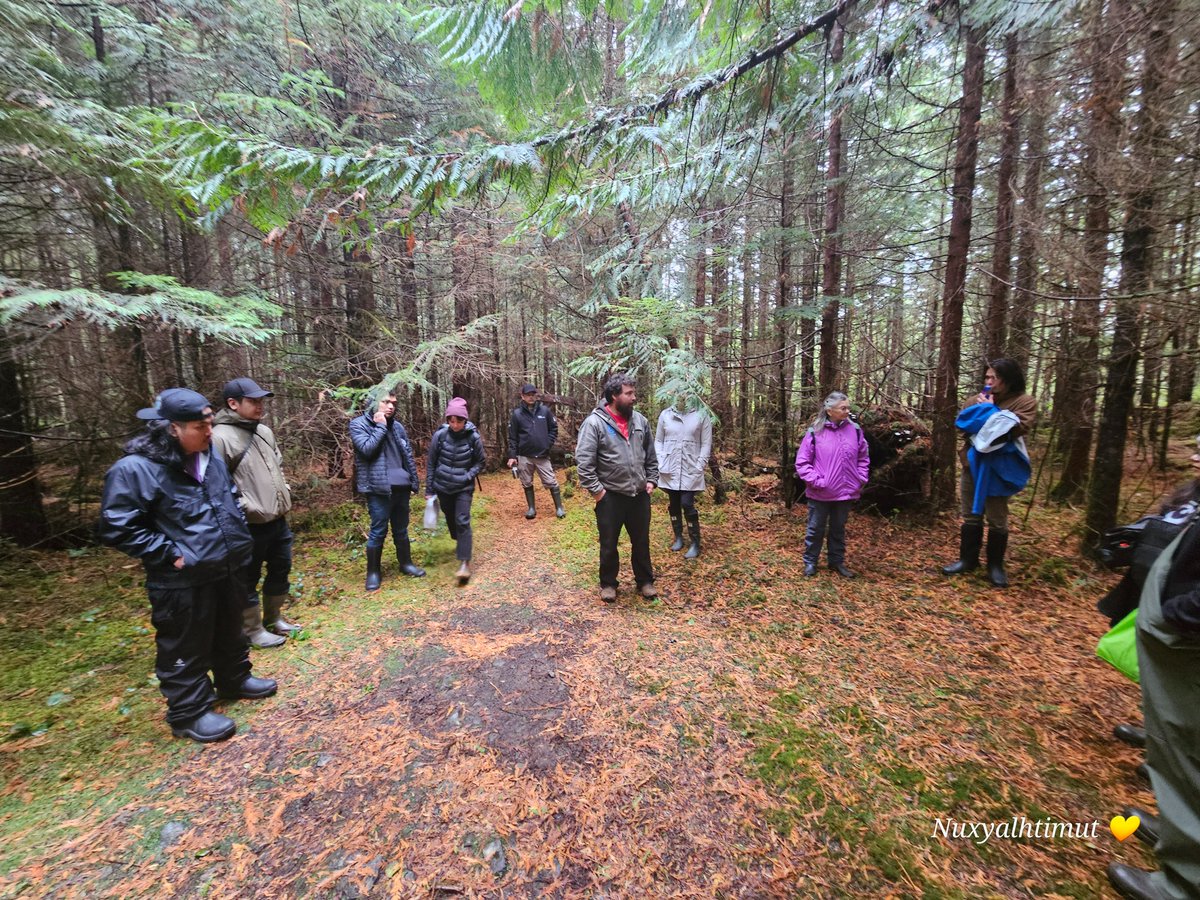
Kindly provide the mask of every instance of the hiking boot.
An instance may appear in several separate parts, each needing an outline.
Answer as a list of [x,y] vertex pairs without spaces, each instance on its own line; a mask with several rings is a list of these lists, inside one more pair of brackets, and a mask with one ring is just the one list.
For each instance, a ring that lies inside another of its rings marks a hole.
[[674,535],[674,540],[669,547],[670,551],[676,552],[681,551],[684,547],[682,518],[678,516],[671,516],[670,519]]
[[701,551],[700,542],[700,527],[698,515],[691,515],[687,517],[687,527],[691,543],[687,551],[684,555],[684,559],[694,559],[698,557]]
[[857,577],[855,573],[847,568],[843,562],[836,563],[830,563],[829,568],[840,576],[845,578],[852,579]]
[[658,596],[658,592],[653,582],[647,582],[639,587],[639,592],[642,597],[646,599],[653,599]]
[[1004,562],[1009,536],[1008,531],[993,528],[989,528],[987,543],[987,563],[989,580],[995,587],[1006,588],[1010,585],[1004,569]]
[[458,581],[458,586],[463,586],[467,585],[471,576],[469,561],[462,561],[459,568],[456,573],[456,577]]
[[612,603],[616,601],[617,595],[617,591],[615,587],[605,585],[600,587],[600,598],[603,602]]
[[252,676],[247,676],[236,688],[218,688],[217,693],[221,699],[262,699],[275,695],[277,691],[277,683],[274,679],[259,678]]
[[959,559],[955,562],[943,567],[941,571],[945,575],[955,575],[964,573],[978,568],[979,562],[979,555],[983,540],[983,523],[963,522],[960,531],[960,550]]
[[263,611],[260,604],[256,603],[250,607],[246,607],[243,613],[243,631],[250,644],[257,648],[267,648],[280,646],[286,642],[286,637],[274,634],[264,629],[263,624]]
[[566,516],[566,512],[562,500],[560,489],[556,486],[549,489],[553,501],[555,506],[555,514],[557,518],[561,519]]
[[288,636],[302,630],[302,626],[286,619],[283,614],[282,609],[288,595],[264,595],[262,599],[264,624],[266,628],[278,635]]
[[211,743],[229,739],[236,731],[236,724],[232,719],[210,710],[202,715],[188,722],[172,726],[172,732],[175,737],[186,737],[201,743]]
[[530,521],[536,517],[535,498],[534,488],[532,486],[524,488],[525,497],[527,502],[527,509],[525,513],[525,518]]
[[365,585],[365,591],[370,592],[379,590],[381,586],[382,574],[381,569],[382,547],[366,547],[366,553],[367,571]]

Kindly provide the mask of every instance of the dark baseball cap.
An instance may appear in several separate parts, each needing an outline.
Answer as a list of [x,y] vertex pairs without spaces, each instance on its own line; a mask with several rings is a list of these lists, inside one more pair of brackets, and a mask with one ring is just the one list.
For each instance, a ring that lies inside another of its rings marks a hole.
[[254,399],[274,396],[273,392],[262,388],[250,378],[243,377],[227,382],[223,389],[223,400],[247,398]]
[[520,392],[522,395],[531,393],[535,393],[539,390],[536,386],[530,383],[525,383],[522,387]]
[[[189,389],[181,388],[174,388],[163,391],[157,398],[154,406],[140,410],[136,414],[139,419],[148,420],[165,420],[175,422],[197,421],[202,420],[211,415],[211,403],[202,395]],[[205,409],[210,410],[206,415]]]

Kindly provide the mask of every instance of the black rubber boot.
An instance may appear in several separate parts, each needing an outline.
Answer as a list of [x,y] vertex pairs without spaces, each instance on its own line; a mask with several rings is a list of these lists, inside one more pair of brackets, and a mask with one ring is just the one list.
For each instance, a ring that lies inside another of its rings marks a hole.
[[562,501],[560,489],[557,487],[551,487],[549,491],[555,506],[555,514],[557,518],[562,519],[567,515]]
[[1008,543],[1008,532],[991,527],[988,532],[987,553],[988,578],[993,585],[1000,588],[1007,588],[1009,584],[1004,568],[1004,559]]
[[412,577],[425,577],[425,570],[415,565],[412,560],[410,541],[406,537],[394,540],[400,573]]
[[678,552],[684,548],[683,533],[683,524],[681,516],[671,516],[670,519],[674,535],[674,540],[669,549],[674,552]]
[[1141,821],[1133,835],[1151,848],[1157,844],[1161,832],[1160,827],[1159,817],[1141,808],[1134,806],[1126,806],[1121,813],[1127,819],[1134,815]]
[[525,495],[528,507],[524,517],[528,520],[532,520],[536,517],[535,498],[534,488],[532,486],[524,488]]
[[979,566],[979,555],[983,540],[983,524],[964,522],[961,527],[960,534],[960,553],[958,561],[942,568],[942,574],[947,575],[955,575],[974,570]]
[[236,687],[230,688],[219,688],[216,693],[223,699],[261,699],[275,695],[277,691],[277,682],[272,679],[260,678],[249,676]]
[[366,547],[367,571],[365,585],[365,590],[369,592],[379,590],[381,586],[382,575],[381,571],[382,547]]
[[687,517],[687,527],[691,543],[684,555],[684,559],[693,559],[698,557],[701,551],[700,540],[700,527],[698,514],[693,513]]
[[1111,885],[1121,896],[1130,900],[1170,900],[1169,896],[1157,888],[1151,879],[1152,873],[1147,871],[1119,863],[1113,862],[1107,867],[1107,874]]
[[201,743],[212,743],[231,738],[236,731],[236,724],[232,719],[210,710],[192,721],[172,726],[172,734],[177,737],[186,737]]

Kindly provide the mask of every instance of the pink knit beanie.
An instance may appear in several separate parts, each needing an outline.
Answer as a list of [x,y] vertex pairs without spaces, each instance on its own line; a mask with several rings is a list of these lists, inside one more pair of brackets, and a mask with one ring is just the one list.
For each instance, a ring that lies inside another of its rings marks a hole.
[[455,397],[447,405],[445,412],[446,417],[454,416],[469,419],[466,400],[459,397]]

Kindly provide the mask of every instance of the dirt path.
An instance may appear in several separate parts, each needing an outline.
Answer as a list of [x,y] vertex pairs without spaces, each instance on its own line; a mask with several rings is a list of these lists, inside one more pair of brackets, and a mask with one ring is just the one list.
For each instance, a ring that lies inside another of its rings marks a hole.
[[[200,749],[140,798],[8,879],[22,896],[394,897],[791,897],[958,896],[1101,895],[1103,862],[1118,851],[1080,845],[953,846],[929,837],[934,815],[999,819],[1006,812],[1077,820],[1115,814],[1117,799],[1139,799],[1123,754],[1104,741],[1110,720],[1135,715],[1136,695],[1085,662],[1095,618],[1079,604],[1062,605],[1063,588],[1027,582],[1002,598],[974,581],[951,584],[931,574],[928,559],[949,546],[949,534],[911,532],[878,520],[852,519],[851,544],[864,577],[857,583],[795,577],[800,518],[753,504],[705,510],[706,553],[695,565],[668,551],[664,510],[656,504],[653,551],[664,597],[653,605],[633,598],[625,548],[621,600],[607,607],[596,599],[594,522],[586,498],[572,500],[568,520],[555,521],[544,500],[534,523],[522,519],[523,500],[510,479],[486,478],[488,513],[479,530],[476,576],[465,590],[451,585],[452,564],[440,550],[425,580],[398,579],[389,568],[383,592],[367,599],[356,587],[358,574],[341,578],[343,622],[277,657],[255,654],[260,670],[282,675],[279,697],[232,713],[247,726],[228,743]],[[1016,565],[1054,553],[1026,536]]]

